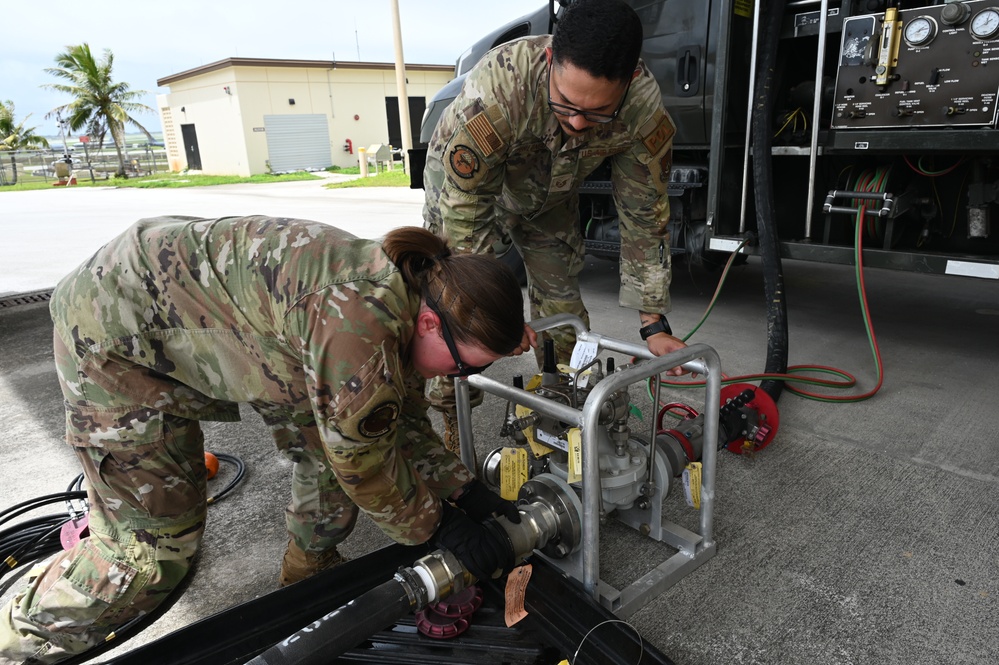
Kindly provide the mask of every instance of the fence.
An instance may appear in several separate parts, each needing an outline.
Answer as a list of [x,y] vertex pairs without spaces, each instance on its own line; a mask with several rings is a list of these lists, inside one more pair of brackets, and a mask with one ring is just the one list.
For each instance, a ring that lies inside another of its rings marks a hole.
[[[66,154],[61,148],[44,150],[0,152],[0,186],[12,185],[18,182],[56,179],[54,163],[65,159]],[[77,144],[67,152],[72,161],[72,168],[78,180],[89,179],[102,180],[111,179],[120,168],[117,153],[113,144],[100,148],[84,148],[82,144]],[[165,150],[162,146],[150,143],[131,143],[123,148],[127,176],[132,177],[143,176],[170,171]],[[16,162],[16,178],[13,170]]]

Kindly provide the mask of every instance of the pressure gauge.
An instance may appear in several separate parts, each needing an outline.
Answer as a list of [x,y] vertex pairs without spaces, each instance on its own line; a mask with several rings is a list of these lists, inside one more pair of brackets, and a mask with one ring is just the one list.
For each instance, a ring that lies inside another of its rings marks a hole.
[[999,31],[999,12],[994,8],[987,8],[979,12],[972,18],[971,25],[971,33],[976,39],[983,40],[993,39]]
[[909,46],[914,47],[924,46],[930,43],[936,35],[937,31],[937,25],[935,20],[928,16],[918,16],[907,23],[904,29],[903,36],[904,40]]

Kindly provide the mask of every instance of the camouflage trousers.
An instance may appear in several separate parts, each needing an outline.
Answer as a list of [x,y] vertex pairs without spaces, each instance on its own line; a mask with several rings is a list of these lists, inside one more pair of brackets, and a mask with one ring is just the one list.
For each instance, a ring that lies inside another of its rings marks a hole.
[[[0,665],[55,663],[90,649],[124,624],[155,609],[185,577],[200,546],[205,526],[207,490],[203,435],[199,422],[128,402],[127,398],[103,390],[80,370],[76,358],[57,333],[55,340],[56,364],[66,402],[67,442],[74,447],[83,467],[90,506],[90,535],[72,548],[40,564],[28,573],[28,584],[0,612]],[[293,462],[292,500],[285,512],[289,536],[305,551],[322,552],[344,540],[354,528],[359,509],[340,487],[327,459],[312,415],[294,412],[291,408],[262,403],[250,405],[264,418],[280,451]],[[462,466],[461,477],[441,472],[450,457],[438,440],[400,446],[401,455],[413,459],[413,468],[438,496],[446,496],[470,479]]]
[[[577,200],[575,205],[553,209],[527,221],[518,215],[507,213],[495,222],[511,239],[523,258],[528,278],[529,315],[532,320],[564,313],[576,315],[589,325],[588,313],[582,301],[578,277],[584,265],[585,253],[583,239],[578,227]],[[543,339],[553,339],[557,362],[568,364],[576,339],[572,328],[558,328],[539,334],[539,345],[535,352],[539,368],[543,362]],[[455,407],[455,392],[453,380],[441,377],[429,381],[428,398],[432,406],[439,411],[453,411]],[[470,386],[471,403],[473,407],[482,402],[482,391]],[[428,224],[428,229],[440,235],[440,229]]]
[[114,629],[153,610],[186,575],[203,537],[206,509],[206,473],[200,424],[146,406],[123,403],[91,383],[82,389],[86,377],[76,370],[76,356],[55,336],[56,363],[66,402],[67,442],[73,446],[83,468],[88,495],[90,535],[71,548],[38,565],[28,573],[28,587],[16,595],[0,613],[0,663],[54,663],[84,651],[104,640]]

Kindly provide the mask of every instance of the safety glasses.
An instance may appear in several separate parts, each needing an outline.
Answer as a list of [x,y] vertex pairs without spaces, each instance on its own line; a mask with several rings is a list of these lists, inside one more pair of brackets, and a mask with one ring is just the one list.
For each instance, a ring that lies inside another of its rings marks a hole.
[[616,119],[620,112],[626,99],[630,87],[631,79],[629,79],[626,89],[616,110],[611,114],[605,114],[581,110],[572,106],[553,102],[551,99],[551,73],[552,65],[549,63],[548,74],[548,105],[553,113],[566,117],[572,117],[580,115],[585,119],[590,122],[598,124],[606,124],[611,122]]
[[489,367],[492,363],[482,366],[472,366],[465,363],[460,358],[455,341],[451,334],[445,318],[439,309],[436,302],[429,297],[425,299],[427,305],[438,317],[441,327],[441,332],[447,347],[458,370],[456,373],[445,375],[449,378],[464,377],[480,373]]

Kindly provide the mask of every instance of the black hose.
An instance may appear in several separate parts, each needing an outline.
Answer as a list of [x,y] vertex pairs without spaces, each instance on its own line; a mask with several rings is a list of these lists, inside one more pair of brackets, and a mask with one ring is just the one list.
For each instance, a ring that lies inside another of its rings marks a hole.
[[[762,33],[759,42],[758,74],[756,83],[752,129],[754,190],[759,238],[759,249],[764,272],[764,286],[767,305],[767,330],[768,346],[765,373],[786,373],[788,353],[788,328],[786,312],[786,294],[784,288],[779,242],[776,226],[771,151],[771,139],[774,93],[773,89],[778,47],[785,0],[769,0],[762,4]],[[782,381],[766,380],[759,385],[776,403],[782,393],[784,385]]]
[[[63,525],[69,521],[81,519],[87,513],[86,492],[79,490],[82,479],[81,473],[70,484],[66,492],[45,495],[22,502],[0,511],[0,528],[5,526],[21,516],[53,504],[64,503],[67,512],[23,519],[16,524],[0,529],[0,595],[4,594],[28,568],[28,564],[62,550],[60,535]],[[80,506],[74,506],[74,502],[79,502]]]
[[[51,494],[30,499],[0,511],[0,528],[25,514],[52,504],[64,502],[66,513],[23,519],[12,526],[0,530],[0,596],[4,593],[31,568],[27,564],[45,558],[64,549],[60,537],[64,523],[81,520],[88,513],[87,492],[83,490],[84,475],[79,473],[69,485],[66,492]],[[174,590],[152,611],[134,619],[115,629],[113,642],[109,640],[64,661],[65,665],[78,665],[123,642],[150,625],[171,607],[193,578],[193,567]],[[208,499],[209,505],[228,495],[245,477],[245,464],[238,457],[216,452],[219,461],[232,465],[235,469],[234,477],[219,492]]]
[[219,492],[209,498],[206,502],[210,505],[222,499],[242,481],[245,475],[245,464],[240,458],[223,453],[214,453],[218,460],[232,465],[235,469],[235,476]]
[[323,665],[331,662],[375,633],[394,623],[411,611],[411,602],[408,593],[402,583],[393,578],[310,624],[249,661],[246,665]]

